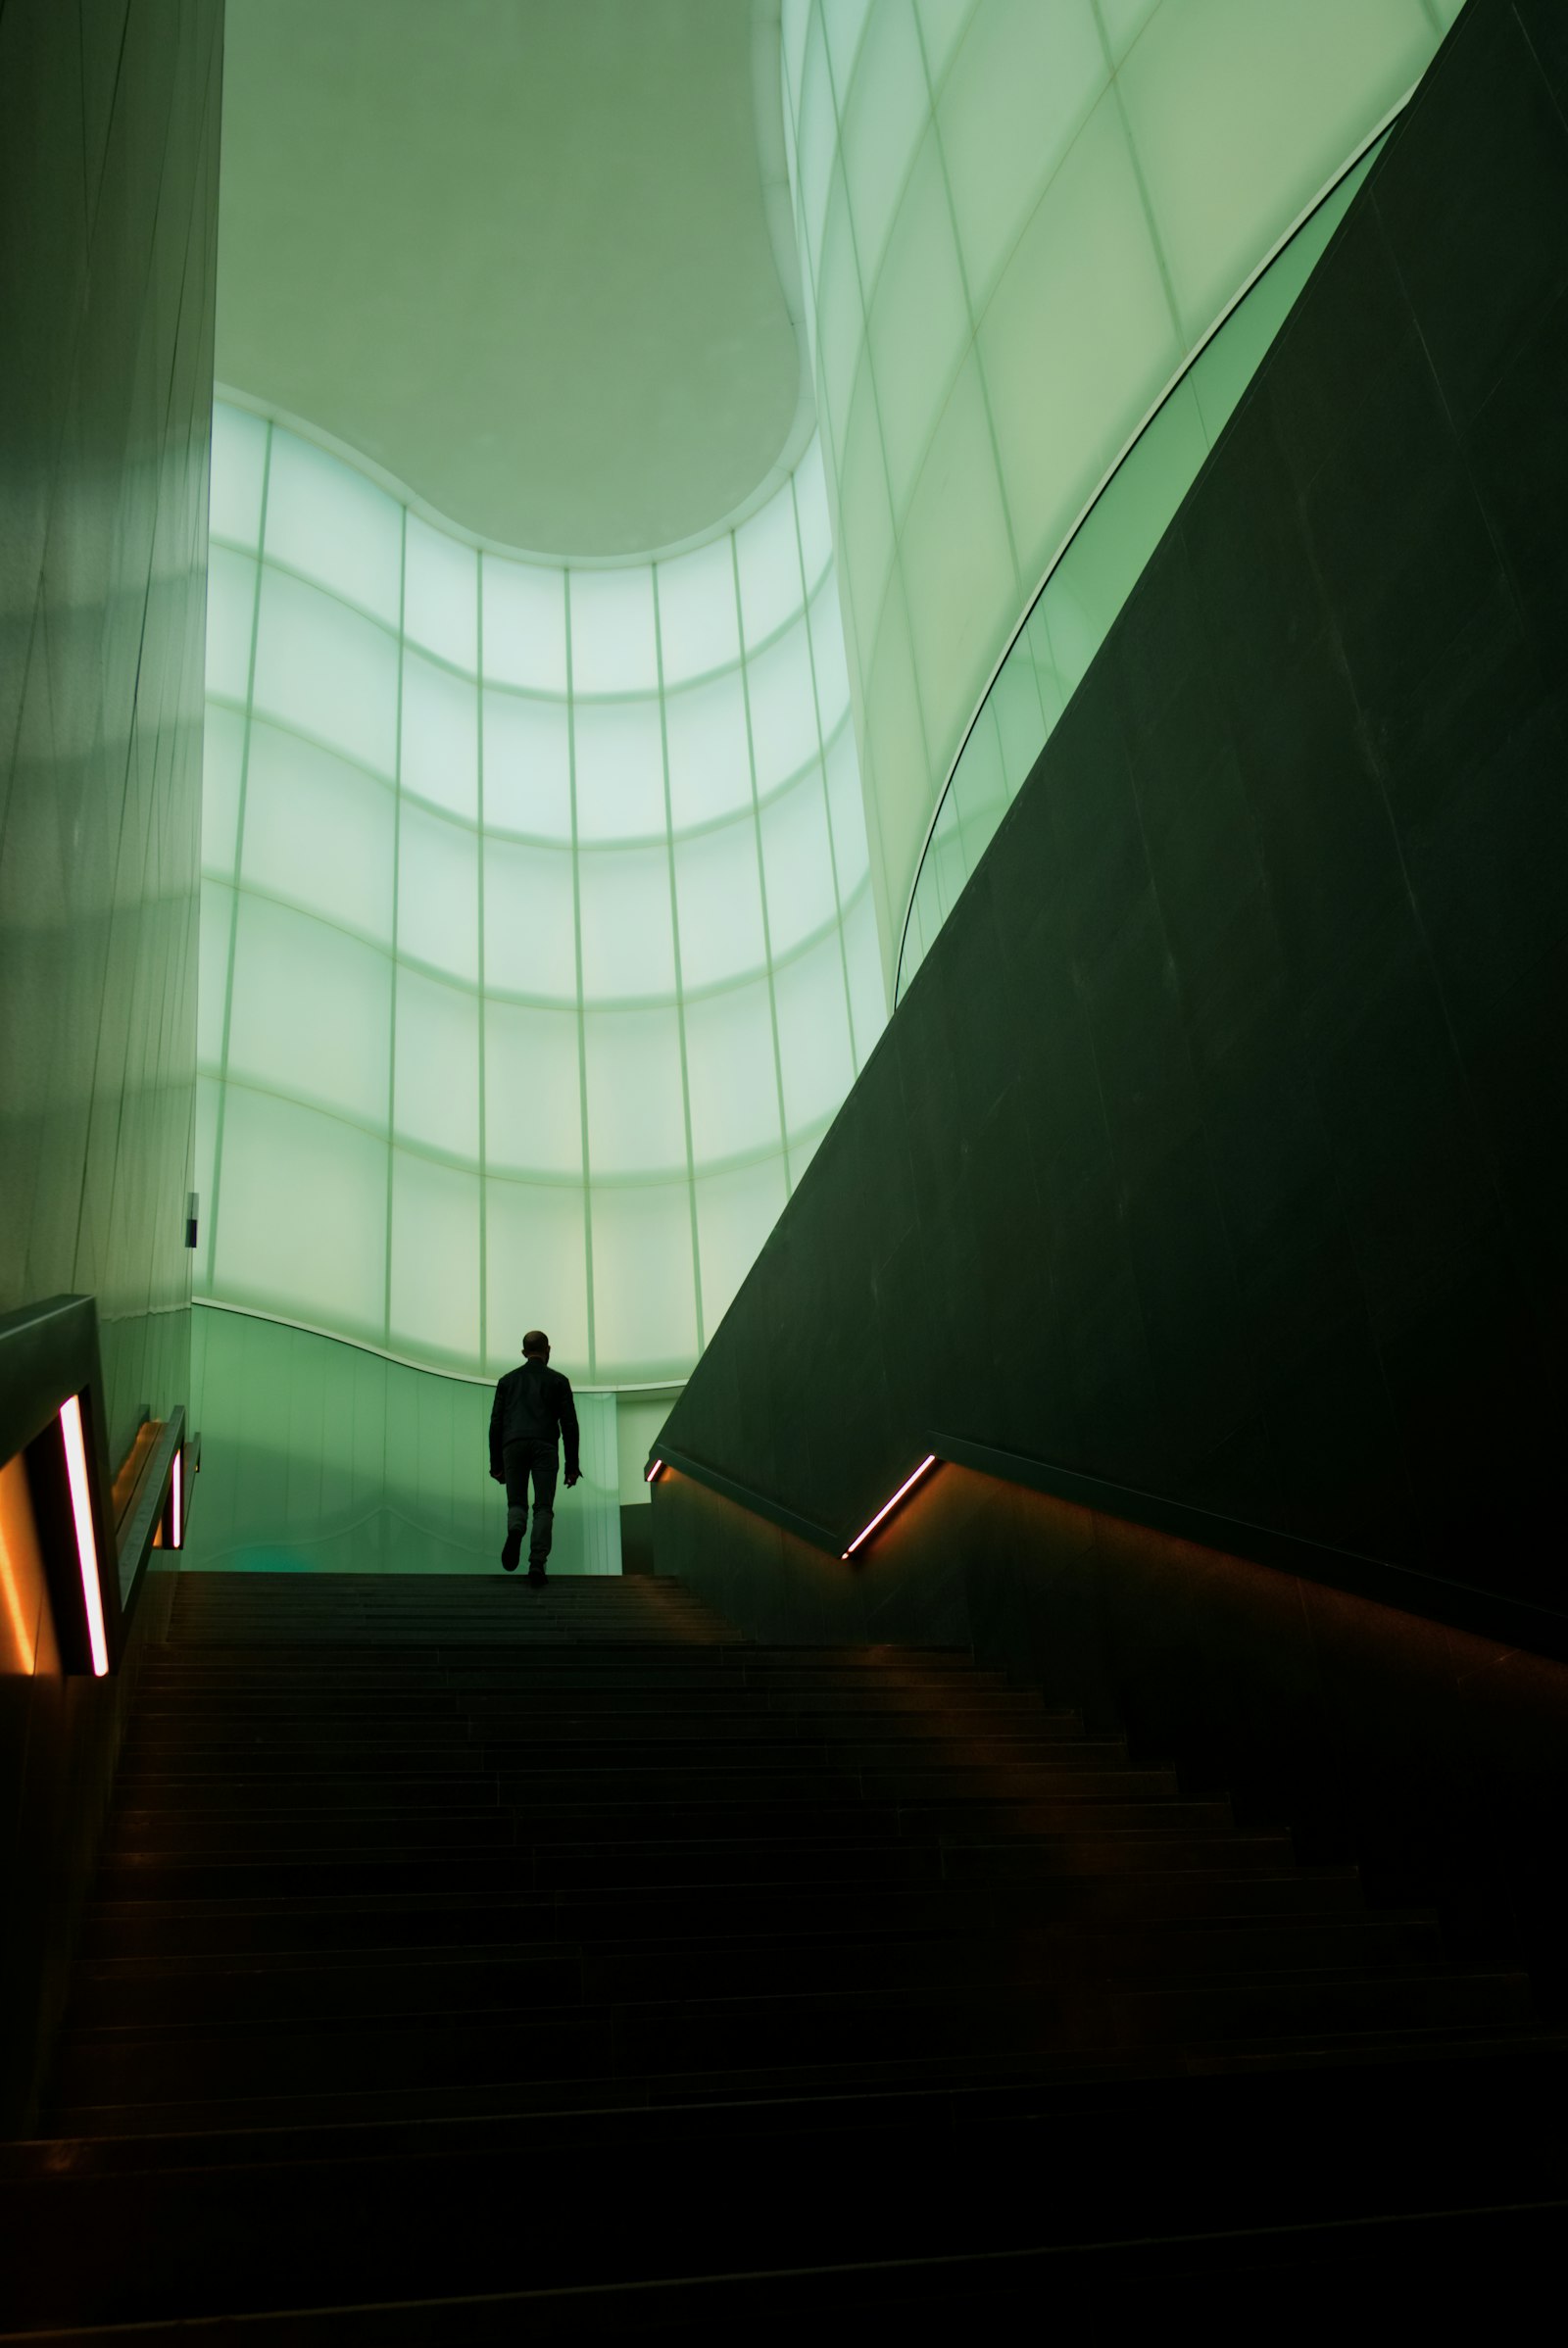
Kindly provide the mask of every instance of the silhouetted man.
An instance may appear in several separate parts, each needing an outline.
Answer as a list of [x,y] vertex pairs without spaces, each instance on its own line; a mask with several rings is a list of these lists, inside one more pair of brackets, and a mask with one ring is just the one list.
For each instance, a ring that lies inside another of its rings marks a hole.
[[504,1570],[514,1571],[519,1561],[523,1533],[527,1524],[529,1480],[533,1488],[533,1527],[529,1549],[529,1583],[542,1585],[553,1536],[553,1506],[559,1466],[558,1436],[564,1436],[565,1448],[565,1484],[568,1489],[579,1481],[579,1431],[569,1381],[548,1367],[550,1342],[544,1331],[532,1330],[522,1340],[523,1362],[497,1382],[489,1435],[490,1475],[507,1486],[508,1529],[502,1554]]

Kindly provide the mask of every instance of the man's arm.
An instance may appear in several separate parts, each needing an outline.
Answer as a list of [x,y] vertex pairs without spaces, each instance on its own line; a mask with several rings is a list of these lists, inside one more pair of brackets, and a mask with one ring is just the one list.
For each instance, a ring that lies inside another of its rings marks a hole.
[[579,1456],[580,1444],[579,1428],[569,1382],[562,1373],[560,1377],[560,1390],[558,1394],[559,1412],[564,1450],[564,1475],[567,1486],[575,1483],[580,1476]]
[[490,1476],[495,1480],[505,1482],[505,1474],[502,1443],[504,1406],[501,1387],[498,1383],[493,1401],[489,1430]]

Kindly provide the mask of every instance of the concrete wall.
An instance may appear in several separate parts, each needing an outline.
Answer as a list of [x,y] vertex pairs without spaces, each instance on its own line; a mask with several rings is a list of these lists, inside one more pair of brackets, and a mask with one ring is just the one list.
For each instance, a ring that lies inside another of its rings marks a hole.
[[1403,1565],[1561,1608],[1562,1557],[1535,1532],[1557,1517],[1568,1250],[1560,1208],[1568,1009],[1568,739],[1564,725],[1568,491],[1561,415],[1568,361],[1568,43],[1553,0],[1471,0],[947,925],[667,1424],[670,1443],[777,1502],[848,1532],[889,1492],[936,1430]]
[[[195,1064],[196,894],[221,40],[219,0],[7,0],[0,17],[0,1309],[72,1289],[97,1295],[114,1461],[127,1450],[142,1404],[160,1416],[188,1393],[190,1262],[183,1245]],[[44,1606],[0,1678],[0,1786],[4,1787],[1,2127],[26,2124],[64,1986],[74,1920],[90,1875],[130,1675],[100,1685],[61,1675]],[[149,1583],[138,1639],[158,1614],[162,1574]]]

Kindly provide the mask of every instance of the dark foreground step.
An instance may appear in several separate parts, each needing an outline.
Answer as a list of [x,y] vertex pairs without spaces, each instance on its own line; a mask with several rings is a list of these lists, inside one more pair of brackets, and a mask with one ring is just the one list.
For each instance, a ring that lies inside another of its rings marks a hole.
[[[509,2336],[584,2337],[627,2322],[635,2333],[678,2311],[671,2337],[719,2311],[753,2337],[752,2316],[807,2316],[835,2270],[823,2307],[879,2305],[897,2284],[947,2289],[972,2330],[985,2262],[1018,2261],[1034,2292],[1054,2292],[1072,2255],[1094,2260],[1097,2285],[1112,2286],[1152,2244],[1162,2278],[1219,2278],[1312,2270],[1327,2256],[1342,2278],[1363,2272],[1354,2236],[1404,2228],[1380,2274],[1413,2283],[1476,2226],[1493,2260],[1558,2236],[1568,2183],[1560,2128],[1563,2055],[1539,2050],[1274,2073],[1143,2078],[780,2103],[346,2127],[327,2142],[292,2131],[9,2147],[0,2163],[0,2213],[9,2245],[7,2316],[12,2324],[173,2320],[324,2310],[303,2332],[265,2323],[234,2337],[429,2340]],[[603,2177],[635,2177],[637,2189],[608,2197],[584,2189]],[[1505,2262],[1491,2278],[1516,2292],[1521,2271]],[[324,2312],[360,2302],[364,2319]]]

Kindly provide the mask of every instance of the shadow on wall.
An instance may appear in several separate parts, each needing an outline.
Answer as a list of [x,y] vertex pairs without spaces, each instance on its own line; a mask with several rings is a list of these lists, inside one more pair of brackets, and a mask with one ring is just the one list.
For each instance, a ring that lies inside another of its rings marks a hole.
[[1303,1862],[1358,1862],[1372,1900],[1436,1906],[1456,1957],[1525,1956],[1548,2012],[1568,2012],[1568,1881],[1561,1863],[1561,1819],[1568,1802],[1568,1667],[952,1465],[944,1465],[880,1535],[860,1565],[840,1563],[669,1469],[656,1488],[654,1507],[661,1560],[755,1638],[801,1642],[866,1639],[955,1644],[1043,1694],[1048,1705],[1080,1710],[1091,1732],[1126,1735],[1134,1762],[1176,1763],[1185,1796],[1230,1793],[1243,1827],[1289,1827]]

